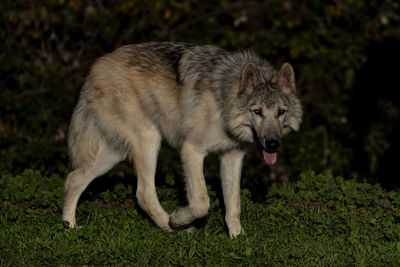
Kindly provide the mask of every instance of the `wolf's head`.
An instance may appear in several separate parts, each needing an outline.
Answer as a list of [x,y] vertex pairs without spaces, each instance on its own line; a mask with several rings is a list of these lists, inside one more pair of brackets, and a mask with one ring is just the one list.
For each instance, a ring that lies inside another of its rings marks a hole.
[[280,70],[270,75],[263,75],[262,71],[253,63],[247,63],[242,69],[239,87],[238,97],[230,113],[231,119],[230,127],[232,134],[243,141],[250,142],[256,142],[261,149],[264,161],[270,165],[275,164],[277,157],[277,151],[284,136],[292,130],[298,131],[302,118],[302,107],[300,102],[296,95],[295,80],[293,69],[289,63],[283,64]]

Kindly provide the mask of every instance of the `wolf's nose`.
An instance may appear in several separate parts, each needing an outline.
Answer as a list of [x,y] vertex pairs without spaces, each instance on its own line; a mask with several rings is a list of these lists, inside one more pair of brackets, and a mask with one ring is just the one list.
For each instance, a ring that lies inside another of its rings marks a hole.
[[279,148],[280,142],[276,140],[270,140],[266,141],[266,146],[267,152],[274,152]]

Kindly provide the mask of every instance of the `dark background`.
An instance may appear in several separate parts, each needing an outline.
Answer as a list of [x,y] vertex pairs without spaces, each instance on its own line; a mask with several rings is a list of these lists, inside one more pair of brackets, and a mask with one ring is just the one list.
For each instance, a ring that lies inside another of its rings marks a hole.
[[[0,172],[18,173],[25,168],[39,169],[47,173],[66,173],[70,168],[66,147],[66,134],[71,114],[84,79],[96,58],[122,45],[148,41],[180,41],[217,45],[229,50],[251,49],[278,67],[285,61],[291,62],[295,70],[299,95],[304,106],[304,120],[299,133],[288,135],[279,152],[278,164],[269,169],[254,150],[246,157],[243,176],[243,185],[258,193],[271,180],[294,180],[301,171],[311,169],[317,172],[326,172],[373,183],[378,182],[389,188],[396,189],[400,184],[400,173],[398,165],[400,100],[398,95],[400,70],[400,3],[394,0],[378,1],[351,0],[323,1],[272,0],[268,1],[206,1],[194,0],[172,1],[167,0],[133,1],[77,0],[25,1],[0,0]],[[167,175],[182,176],[178,153],[166,146],[161,150],[158,172],[159,181]],[[219,171],[215,155],[207,159],[206,176],[217,176]],[[115,171],[121,176],[134,176],[129,164],[121,164]]]

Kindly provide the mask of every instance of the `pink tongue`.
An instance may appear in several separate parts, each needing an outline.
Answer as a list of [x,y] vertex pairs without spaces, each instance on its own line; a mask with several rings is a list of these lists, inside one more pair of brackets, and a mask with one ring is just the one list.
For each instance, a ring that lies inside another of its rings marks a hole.
[[268,165],[272,165],[275,164],[276,160],[277,160],[277,154],[276,152],[272,153],[269,153],[263,150],[263,156],[264,160]]

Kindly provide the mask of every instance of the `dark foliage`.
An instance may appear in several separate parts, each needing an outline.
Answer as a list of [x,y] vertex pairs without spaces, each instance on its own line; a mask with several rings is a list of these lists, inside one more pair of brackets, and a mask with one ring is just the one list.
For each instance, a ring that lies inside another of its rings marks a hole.
[[[267,178],[288,180],[302,170],[307,169],[369,179],[373,182],[384,182],[391,187],[400,176],[394,161],[399,145],[399,99],[396,93],[396,76],[400,39],[400,5],[396,0],[306,1],[200,1],[196,0],[174,1],[157,0],[145,1],[64,0],[21,1],[1,0],[0,9],[0,162],[0,169],[16,172],[27,167],[45,170],[50,173],[68,168],[66,137],[68,122],[81,85],[91,65],[96,58],[124,44],[159,40],[182,41],[217,45],[231,50],[252,49],[278,66],[288,60],[295,68],[298,89],[305,108],[304,122],[300,133],[288,137],[280,153],[282,160],[270,170],[258,159],[257,153],[251,153],[246,161],[244,185],[257,190]],[[169,166],[159,166],[164,173],[173,173],[177,163],[170,160]],[[211,175],[218,174],[214,166],[209,167]],[[165,159],[173,152],[168,151],[161,156]]]

